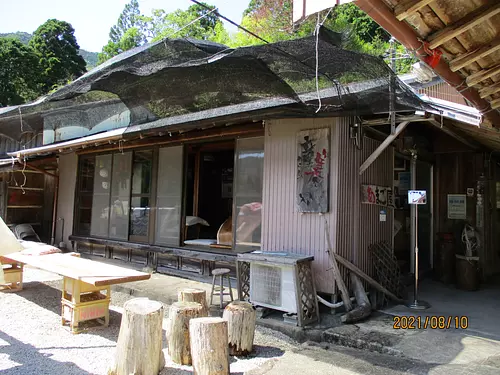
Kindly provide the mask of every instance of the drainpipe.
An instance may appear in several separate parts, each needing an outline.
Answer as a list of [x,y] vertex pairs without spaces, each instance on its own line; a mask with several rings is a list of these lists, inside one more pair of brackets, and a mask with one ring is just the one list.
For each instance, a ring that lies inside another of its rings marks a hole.
[[[422,42],[411,27],[405,22],[397,20],[390,8],[385,4],[383,0],[355,0],[354,3],[390,34],[405,46],[409,51],[413,51],[419,59],[423,61],[428,56],[422,47]],[[466,85],[464,77],[450,70],[449,65],[442,58],[433,69],[440,77],[456,89],[476,108],[496,127],[500,127],[500,115],[497,110],[492,110],[489,102],[481,98],[477,90]]]

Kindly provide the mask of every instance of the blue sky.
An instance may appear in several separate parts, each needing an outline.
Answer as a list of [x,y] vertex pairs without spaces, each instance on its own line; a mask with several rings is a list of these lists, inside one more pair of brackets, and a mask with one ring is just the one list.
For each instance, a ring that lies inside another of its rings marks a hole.
[[[0,0],[0,33],[8,32],[23,31],[31,33],[40,25],[50,18],[54,18],[71,23],[75,30],[75,35],[81,48],[97,52],[107,43],[109,30],[116,22],[125,5],[130,0],[42,0]],[[206,0],[204,1],[218,7],[221,14],[238,23],[241,21],[242,14],[250,0]],[[143,14],[149,15],[152,9],[163,9],[169,12],[180,8],[185,10],[193,3],[188,0],[139,0],[140,8]],[[234,30],[234,27],[225,26],[230,30]]]

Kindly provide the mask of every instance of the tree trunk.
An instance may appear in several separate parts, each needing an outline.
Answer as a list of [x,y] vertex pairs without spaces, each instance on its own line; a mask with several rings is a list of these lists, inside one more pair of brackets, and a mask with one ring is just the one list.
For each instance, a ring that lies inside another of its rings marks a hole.
[[253,344],[256,320],[256,312],[251,303],[240,301],[234,301],[226,307],[223,313],[223,319],[228,322],[228,335],[229,351],[230,355],[238,356],[247,355],[251,353],[253,349]]
[[162,324],[164,312],[162,303],[144,298],[135,298],[124,303],[124,310],[119,333],[115,362],[107,373],[110,375],[128,375],[133,374],[142,375],[149,374],[154,375],[158,374],[165,365],[165,359],[162,350]]
[[185,365],[191,365],[192,361],[191,357],[189,333],[189,321],[193,318],[203,317],[205,313],[201,304],[196,302],[176,302],[171,305],[169,312],[169,316],[167,332],[168,352],[170,357],[174,363]]
[[228,331],[227,326],[227,322],[221,318],[211,317],[200,318],[192,319],[189,324],[189,329],[193,369],[193,375],[229,375]]
[[347,313],[340,318],[343,323],[354,323],[366,319],[371,313],[371,305],[369,300],[366,294],[361,281],[358,276],[351,272],[350,275],[352,285],[356,299],[357,303],[357,307]]
[[206,291],[202,289],[189,288],[183,289],[178,292],[178,302],[196,302],[201,304],[205,312],[202,316],[201,314],[200,317],[207,316],[209,315],[209,310],[206,297]]

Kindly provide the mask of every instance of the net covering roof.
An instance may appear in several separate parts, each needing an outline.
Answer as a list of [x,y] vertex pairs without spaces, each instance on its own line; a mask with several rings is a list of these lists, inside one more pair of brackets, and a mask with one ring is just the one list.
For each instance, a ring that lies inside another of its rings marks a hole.
[[26,127],[51,127],[78,126],[96,132],[129,125],[129,133],[144,128],[177,124],[209,117],[213,118],[267,108],[288,106],[293,109],[294,116],[302,115],[306,116],[327,113],[354,114],[384,113],[389,111],[390,88],[395,95],[396,111],[413,110],[423,105],[417,96],[395,76],[382,59],[342,49],[339,35],[322,28],[318,35],[270,44],[232,49],[220,44],[190,39],[168,39],[131,50],[114,57],[71,83],[33,104],[0,109],[0,132],[14,132],[19,126],[18,114],[22,113]]

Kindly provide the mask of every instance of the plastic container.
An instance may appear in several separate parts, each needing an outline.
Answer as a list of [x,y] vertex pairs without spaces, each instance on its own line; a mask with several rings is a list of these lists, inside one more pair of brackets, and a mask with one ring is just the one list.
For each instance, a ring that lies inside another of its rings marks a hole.
[[474,291],[479,289],[480,282],[479,263],[479,257],[467,257],[462,255],[456,254],[456,285],[458,289],[470,291]]

